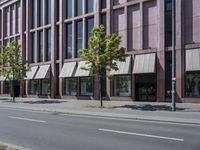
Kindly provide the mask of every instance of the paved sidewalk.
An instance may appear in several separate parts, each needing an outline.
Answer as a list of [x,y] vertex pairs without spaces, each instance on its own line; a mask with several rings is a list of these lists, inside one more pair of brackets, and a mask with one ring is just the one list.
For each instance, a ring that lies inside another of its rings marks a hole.
[[72,114],[85,115],[97,116],[106,117],[111,117],[129,119],[139,119],[146,120],[163,121],[181,123],[189,123],[196,124],[200,125],[200,104],[177,104],[177,112],[171,112],[171,103],[149,103],[133,102],[111,101],[104,101],[105,108],[98,108],[100,102],[92,100],[57,100],[53,99],[49,100],[45,99],[25,98],[17,98],[17,103],[8,103],[3,100],[4,98],[0,97],[0,108],[3,107],[16,108],[32,110],[43,111]]

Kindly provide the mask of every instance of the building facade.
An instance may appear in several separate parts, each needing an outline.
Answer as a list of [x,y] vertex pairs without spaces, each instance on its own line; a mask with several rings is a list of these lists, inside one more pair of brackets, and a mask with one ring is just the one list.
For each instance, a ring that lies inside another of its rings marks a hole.
[[[97,89],[97,81],[90,72],[81,70],[82,66],[86,65],[84,61],[80,59],[80,49],[88,47],[88,42],[93,26],[104,25],[107,34],[114,33],[123,36],[121,46],[125,47],[128,55],[126,62],[117,62],[119,67],[119,71],[111,71],[115,78],[111,79],[102,79],[102,94],[105,99],[111,100],[144,101],[164,102],[171,101],[171,90],[172,44],[172,0],[0,0],[0,42],[5,45],[15,39],[21,46],[23,58],[24,62],[31,66],[31,71],[27,73],[27,78],[18,84],[20,96],[25,97],[42,97],[72,99],[98,99],[100,93]],[[200,102],[200,4],[200,0],[176,0],[176,96],[177,102]],[[9,83],[1,80],[1,95],[5,96],[9,94]]]

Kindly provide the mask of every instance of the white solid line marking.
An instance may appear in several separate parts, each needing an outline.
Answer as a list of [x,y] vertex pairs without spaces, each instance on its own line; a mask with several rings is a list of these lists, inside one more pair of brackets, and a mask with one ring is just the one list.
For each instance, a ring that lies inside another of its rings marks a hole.
[[122,134],[132,135],[146,137],[154,138],[161,139],[170,140],[183,142],[185,140],[183,139],[168,137],[154,135],[145,134],[137,133],[129,132],[121,131],[106,129],[101,129],[101,128],[97,130],[105,132],[117,133]]
[[176,125],[185,126],[196,127],[200,127],[200,125],[199,124],[189,123],[185,123],[171,122],[155,120],[145,120],[134,118],[130,119],[126,118],[116,118],[112,117],[94,116],[89,115],[83,116],[85,115],[71,114],[59,114],[62,116],[68,116],[75,117],[86,118],[99,119],[112,120],[123,121],[138,122],[148,123],[161,124]]
[[35,122],[46,123],[46,121],[33,119],[25,118],[12,116],[8,116],[8,118],[15,119],[28,121]]

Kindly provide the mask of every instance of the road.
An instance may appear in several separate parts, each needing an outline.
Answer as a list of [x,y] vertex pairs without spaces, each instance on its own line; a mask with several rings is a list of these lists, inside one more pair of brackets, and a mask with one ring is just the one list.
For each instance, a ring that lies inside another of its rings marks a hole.
[[200,125],[190,124],[184,124],[165,122],[159,122],[140,120],[132,120],[116,118],[110,118],[63,114],[24,110],[9,108],[0,106],[0,141],[20,146],[34,150],[200,150]]

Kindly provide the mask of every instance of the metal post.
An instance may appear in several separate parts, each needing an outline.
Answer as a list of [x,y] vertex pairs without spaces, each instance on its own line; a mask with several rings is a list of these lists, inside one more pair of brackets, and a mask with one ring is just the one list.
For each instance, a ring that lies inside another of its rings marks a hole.
[[176,36],[175,31],[176,33],[175,28],[175,7],[176,3],[175,5],[175,0],[172,0],[172,111],[176,111],[176,75],[175,71],[176,69],[175,64],[176,66],[175,60],[176,62],[175,57],[175,52],[176,54],[175,47],[175,34]]

